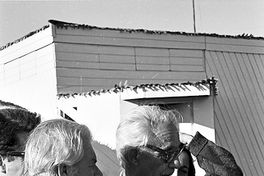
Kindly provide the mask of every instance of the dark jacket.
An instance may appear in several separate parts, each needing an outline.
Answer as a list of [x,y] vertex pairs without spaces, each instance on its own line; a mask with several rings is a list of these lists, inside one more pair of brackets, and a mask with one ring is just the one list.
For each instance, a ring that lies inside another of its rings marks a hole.
[[189,145],[189,149],[192,154],[196,157],[199,165],[206,173],[206,175],[204,176],[243,176],[243,172],[237,164],[232,154],[227,150],[219,146],[205,138],[205,137],[198,132],[197,132],[193,139],[192,140]]

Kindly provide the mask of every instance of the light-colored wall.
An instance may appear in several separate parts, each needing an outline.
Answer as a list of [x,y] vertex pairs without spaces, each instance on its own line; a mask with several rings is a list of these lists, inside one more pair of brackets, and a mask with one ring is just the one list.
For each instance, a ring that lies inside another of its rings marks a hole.
[[[260,41],[256,41],[255,45],[259,44],[259,46],[253,49],[249,47],[245,46],[245,44],[250,45],[253,41],[244,41],[244,47],[240,46],[240,52],[207,51],[206,53],[207,75],[213,75],[219,79],[218,84],[219,94],[215,99],[214,103],[215,113],[215,120],[216,142],[220,145],[231,151],[246,176],[257,175],[264,175],[263,164],[264,166],[264,148],[263,150],[264,142],[264,113],[263,109],[264,105],[264,61],[264,46],[263,48],[264,40]],[[259,52],[254,53],[255,49],[259,49]],[[244,53],[242,50],[246,51],[248,53]],[[222,48],[226,48],[226,46],[222,46]]]
[[[77,122],[88,126],[92,133],[94,141],[93,146],[97,156],[97,165],[102,171],[105,176],[114,176],[119,174],[120,168],[119,163],[117,160],[115,150],[115,134],[120,118],[120,95],[112,92],[98,95],[87,96],[77,95],[73,97],[65,98],[60,98],[58,101],[58,108],[61,110]],[[73,108],[75,106],[77,110]]]
[[119,83],[133,85],[145,83],[163,83],[178,82],[195,81],[205,79],[204,41],[203,37],[197,36],[190,38],[186,36],[174,35],[169,34],[163,35],[153,35],[141,33],[135,33],[123,32],[106,29],[101,30],[97,29],[88,30],[81,30],[69,28],[55,28],[56,34],[54,39],[56,52],[56,59],[58,86],[58,92],[63,93],[72,93],[87,92],[93,90],[108,89]]
[[0,52],[0,99],[14,103],[41,114],[43,116],[43,120],[57,117],[56,98],[57,93],[56,86],[56,78],[54,46],[52,42],[51,28],[47,28],[47,29],[21,41],[5,49]]
[[[58,101],[58,107],[65,113],[75,120],[76,122],[87,125],[91,130],[93,134],[94,139],[99,142],[110,147],[110,148],[115,149],[115,132],[120,119],[120,99],[119,94],[113,93],[103,93],[99,95],[85,96],[79,96],[77,95],[73,97],[66,98],[60,98]],[[77,107],[77,110],[73,109],[73,107]]]

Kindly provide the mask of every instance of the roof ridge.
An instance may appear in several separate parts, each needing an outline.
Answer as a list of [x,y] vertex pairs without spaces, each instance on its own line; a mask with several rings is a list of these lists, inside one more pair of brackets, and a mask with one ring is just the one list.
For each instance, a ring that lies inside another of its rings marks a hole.
[[[106,30],[104,29],[111,30],[118,30],[121,32],[126,32],[130,33],[137,32],[141,32],[149,34],[166,34],[177,35],[196,36],[203,36],[214,37],[225,38],[244,39],[251,39],[264,40],[264,37],[256,37],[251,34],[247,34],[245,33],[237,35],[222,35],[214,33],[192,33],[176,31],[166,31],[158,30],[138,29],[118,28],[103,27],[93,26],[86,24],[81,24],[68,22],[51,19],[48,22],[58,27],[62,28],[66,28],[70,27],[80,29],[78,28],[87,29],[94,29],[92,28]],[[49,27],[49,25],[46,25],[41,28],[31,32],[28,34],[18,39],[13,42],[10,42],[0,48],[0,51],[5,49],[14,44],[20,42],[25,39]]]

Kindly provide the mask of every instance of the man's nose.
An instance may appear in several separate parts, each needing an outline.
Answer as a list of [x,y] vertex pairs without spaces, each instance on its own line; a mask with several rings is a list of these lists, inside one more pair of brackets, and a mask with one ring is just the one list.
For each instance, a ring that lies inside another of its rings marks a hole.
[[171,161],[168,166],[171,168],[178,169],[180,168],[180,163],[178,159],[174,159],[176,160]]

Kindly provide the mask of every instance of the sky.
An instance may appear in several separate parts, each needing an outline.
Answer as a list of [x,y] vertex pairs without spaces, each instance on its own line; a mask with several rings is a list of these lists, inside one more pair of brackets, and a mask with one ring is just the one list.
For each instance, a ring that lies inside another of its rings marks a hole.
[[10,0],[0,0],[0,46],[3,46],[20,38],[48,24],[48,20],[52,19],[75,23],[91,25],[92,26],[116,28],[141,29],[186,32],[194,32],[194,25],[197,33],[214,33],[222,35],[228,35],[251,34],[257,37],[264,37],[264,0],[194,0],[195,8],[195,24],[193,17],[193,0],[84,0],[80,1],[72,0],[64,1],[60,0],[54,1],[28,1],[22,0],[18,1]]

